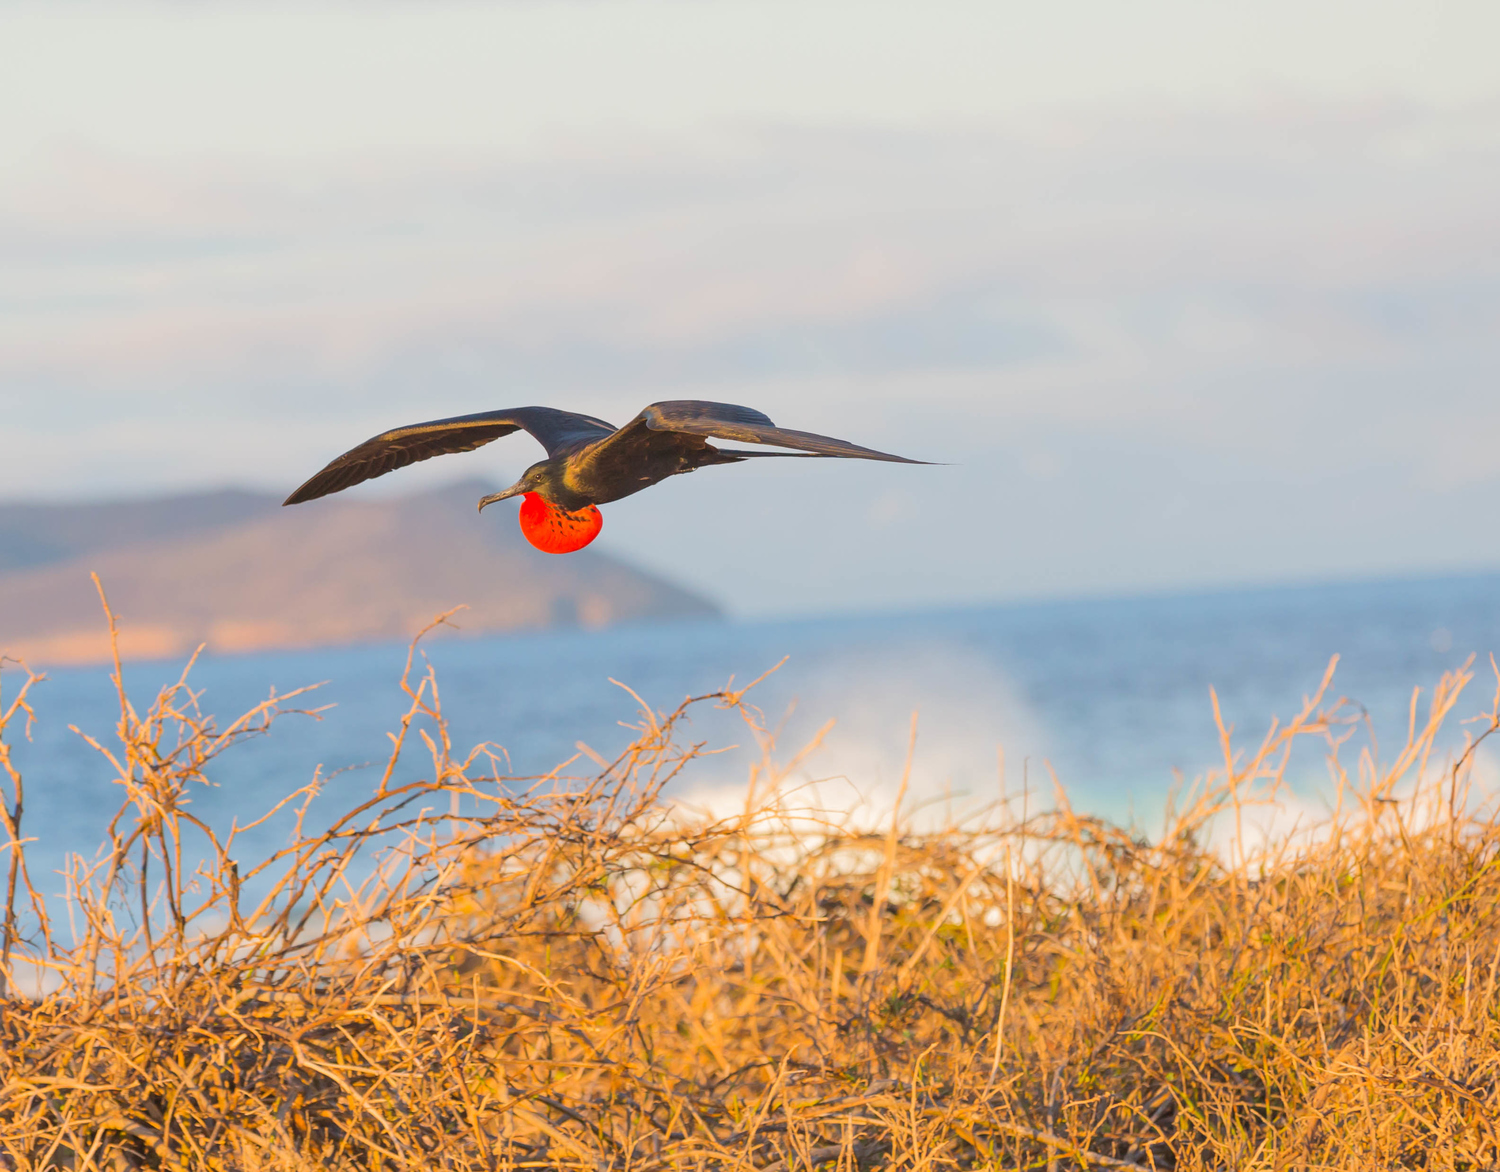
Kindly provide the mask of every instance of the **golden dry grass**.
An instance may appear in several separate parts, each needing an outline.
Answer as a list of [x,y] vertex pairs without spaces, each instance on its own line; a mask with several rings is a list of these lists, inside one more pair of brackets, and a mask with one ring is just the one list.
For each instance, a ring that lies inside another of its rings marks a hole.
[[[1062,807],[1023,821],[1000,808],[974,824],[924,832],[902,817],[874,834],[833,813],[794,809],[768,756],[743,815],[712,820],[664,804],[660,788],[702,750],[681,739],[683,713],[646,715],[632,748],[585,780],[496,783],[497,760],[484,749],[458,755],[448,741],[435,678],[407,666],[409,707],[391,754],[423,755],[425,780],[404,783],[389,769],[377,793],[321,833],[307,832],[271,860],[240,859],[235,837],[213,843],[211,863],[196,869],[181,844],[193,821],[186,799],[220,754],[286,706],[276,698],[222,730],[199,712],[185,678],[139,713],[123,694],[116,738],[98,745],[126,793],[100,866],[78,870],[67,909],[32,898],[20,851],[11,846],[3,951],[12,991],[0,1004],[0,1168],[745,1170],[1169,1168],[1492,1168],[1500,1164],[1500,1018],[1500,831],[1464,797],[1474,753],[1438,763],[1433,741],[1462,698],[1468,671],[1444,678],[1391,763],[1365,755],[1347,773],[1338,754],[1350,728],[1320,694],[1251,752],[1232,751],[1152,842]],[[1344,796],[1338,816],[1295,842],[1206,844],[1277,783],[1294,740],[1322,739]],[[21,778],[2,755],[12,843]],[[27,715],[25,688],[1,710],[14,737]],[[693,700],[735,708],[756,725],[742,692]],[[23,996],[13,982],[41,973],[49,991]],[[1469,741],[1498,727],[1493,706]]]

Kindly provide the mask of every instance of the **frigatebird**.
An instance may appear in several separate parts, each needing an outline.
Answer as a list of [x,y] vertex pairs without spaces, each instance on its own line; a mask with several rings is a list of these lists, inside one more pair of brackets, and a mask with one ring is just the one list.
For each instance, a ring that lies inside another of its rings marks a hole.
[[[777,428],[766,414],[743,406],[693,400],[654,402],[621,429],[593,416],[537,406],[477,413],[414,424],[383,432],[336,458],[285,499],[285,506],[315,499],[422,460],[444,454],[469,451],[523,428],[545,447],[547,459],[532,465],[512,487],[479,499],[478,508],[518,495],[524,496],[518,517],[523,533],[535,548],[557,554],[579,550],[591,542],[603,527],[598,505],[618,500],[673,476],[711,465],[736,463],[759,456],[853,458],[906,463],[923,463],[813,433]],[[707,442],[711,438],[791,448],[792,452],[766,452],[719,448]]]

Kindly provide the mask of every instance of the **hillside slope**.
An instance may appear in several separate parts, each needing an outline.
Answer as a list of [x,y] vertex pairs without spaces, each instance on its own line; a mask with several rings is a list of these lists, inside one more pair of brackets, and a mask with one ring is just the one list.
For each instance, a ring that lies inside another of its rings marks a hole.
[[237,492],[108,505],[16,505],[0,507],[0,653],[38,664],[93,662],[108,657],[108,644],[90,572],[98,572],[120,621],[122,651],[132,658],[183,655],[202,642],[215,652],[304,647],[409,637],[439,612],[464,604],[455,620],[467,633],[563,625],[599,626],[632,619],[718,615],[713,602],[594,550],[556,558],[530,548],[508,514],[477,514],[474,505],[488,487],[472,481],[418,496],[380,501],[334,498],[281,510],[272,498]]

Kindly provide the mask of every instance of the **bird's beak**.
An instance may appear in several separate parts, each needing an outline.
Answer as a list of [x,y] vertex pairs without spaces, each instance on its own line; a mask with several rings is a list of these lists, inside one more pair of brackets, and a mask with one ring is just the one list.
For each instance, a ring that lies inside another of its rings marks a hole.
[[523,481],[518,483],[500,492],[483,497],[478,501],[478,509],[481,511],[490,504],[525,493],[529,489]]

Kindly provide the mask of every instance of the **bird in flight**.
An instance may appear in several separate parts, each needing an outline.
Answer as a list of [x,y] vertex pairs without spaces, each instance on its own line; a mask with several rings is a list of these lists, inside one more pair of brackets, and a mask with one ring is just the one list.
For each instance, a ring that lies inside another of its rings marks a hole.
[[[590,416],[537,406],[470,414],[399,427],[375,436],[335,459],[285,499],[284,506],[319,498],[410,464],[444,454],[469,451],[523,428],[545,448],[548,458],[531,466],[513,486],[478,501],[479,510],[502,499],[523,496],[518,522],[533,546],[548,553],[569,553],[588,545],[603,528],[598,505],[621,499],[675,475],[718,464],[730,464],[757,457],[852,458],[917,464],[922,463],[813,433],[777,428],[765,414],[744,406],[684,399],[651,404],[621,429]],[[714,447],[709,438],[796,449],[789,452],[766,452]]]

